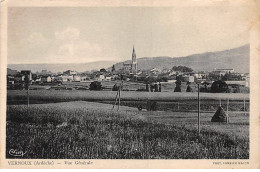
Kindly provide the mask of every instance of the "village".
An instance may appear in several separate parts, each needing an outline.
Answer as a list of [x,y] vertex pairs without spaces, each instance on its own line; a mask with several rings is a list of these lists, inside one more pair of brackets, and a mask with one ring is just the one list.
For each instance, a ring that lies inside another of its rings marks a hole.
[[[234,69],[215,69],[209,72],[207,71],[200,71],[196,72],[186,67],[182,66],[179,66],[172,69],[166,69],[162,70],[155,68],[149,70],[143,71],[139,71],[135,74],[122,69],[118,70],[112,69],[114,70],[108,71],[105,69],[98,70],[100,71],[79,73],[80,72],[69,70],[65,71],[62,73],[56,74],[49,71],[43,70],[41,72],[33,73],[29,70],[16,71],[8,69],[7,82],[7,89],[24,89],[25,85],[26,75],[28,75],[30,81],[31,89],[58,88],[62,88],[61,85],[80,85],[83,87],[73,87],[76,89],[89,89],[89,84],[92,82],[101,83],[104,85],[103,89],[112,89],[112,84],[118,82],[122,80],[126,83],[133,83],[138,84],[143,86],[144,91],[153,91],[149,88],[146,88],[147,84],[152,85],[162,84],[163,85],[170,85],[168,84],[176,85],[176,81],[179,80],[186,86],[186,84],[193,86],[200,82],[203,86],[203,83],[207,84],[207,87],[210,87],[213,82],[219,80],[224,80],[229,87],[232,91],[230,92],[237,93],[242,92],[246,90],[249,92],[249,79],[250,77],[248,73],[238,73],[234,72]],[[110,85],[110,87],[105,87],[105,85]],[[164,91],[168,90],[170,89],[165,88]],[[182,89],[182,92],[186,90]]]
[[[133,48],[131,63],[123,63],[123,68],[116,69],[114,64],[109,70],[104,68],[94,71],[78,72],[75,70],[71,70],[55,73],[46,70],[38,71],[34,73],[30,70],[24,70],[18,71],[7,68],[7,89],[24,89],[30,85],[29,89],[37,90],[38,89],[53,89],[57,90],[64,89],[73,90],[71,89],[82,90],[110,90],[114,91],[118,90],[120,84],[122,91],[136,91],[159,92],[165,91],[184,92],[194,92],[198,91],[198,84],[200,84],[200,92],[213,92],[236,93],[249,93],[250,81],[249,83],[250,77],[249,73],[237,73],[234,68],[226,69],[222,69],[216,68],[211,71],[197,71],[185,66],[173,66],[172,69],[166,69],[153,68],[149,70],[138,70],[135,49]],[[211,89],[212,85],[218,85],[218,88]],[[122,86],[124,81],[124,87]]]

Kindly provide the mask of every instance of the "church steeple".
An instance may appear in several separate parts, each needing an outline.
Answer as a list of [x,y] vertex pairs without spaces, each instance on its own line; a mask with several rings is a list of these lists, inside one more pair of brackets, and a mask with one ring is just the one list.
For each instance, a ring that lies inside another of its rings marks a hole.
[[136,56],[135,52],[134,45],[133,46],[132,59],[132,63],[136,62]]
[[134,44],[133,46],[132,59],[132,72],[137,73],[137,66],[136,53],[135,54]]

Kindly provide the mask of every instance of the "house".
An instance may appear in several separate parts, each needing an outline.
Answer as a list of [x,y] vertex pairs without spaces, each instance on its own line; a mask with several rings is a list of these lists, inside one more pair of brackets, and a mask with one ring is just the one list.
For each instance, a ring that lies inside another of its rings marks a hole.
[[246,81],[225,81],[227,85],[233,85],[246,86]]
[[104,79],[107,81],[111,81],[112,79],[112,77],[110,76],[108,76]]
[[48,83],[52,82],[51,76],[42,76],[41,79],[41,81],[45,83]]
[[81,76],[77,75],[73,75],[73,81],[78,82],[82,81],[81,80]]
[[23,82],[25,79],[25,75],[19,74],[18,74],[14,76],[14,81],[17,82]]
[[183,78],[184,82],[189,82],[193,83],[194,81],[194,76],[184,76]]
[[234,71],[233,67],[232,69],[222,69],[216,68],[212,71],[216,74],[220,76],[223,75],[225,75],[227,73],[233,73]]
[[96,79],[99,81],[101,81],[105,80],[105,75],[98,75],[100,76]]
[[154,68],[150,70],[151,73],[156,74],[160,73],[162,71],[158,68]]
[[25,76],[28,76],[30,82],[32,79],[32,74],[31,70],[21,70],[21,74]]
[[63,75],[77,75],[77,72],[76,71],[68,70],[64,72],[63,71]]
[[13,76],[7,76],[7,84],[13,85],[15,81]]
[[81,76],[81,81],[85,81],[89,80],[88,76],[84,75],[85,76]]
[[37,76],[37,77],[34,81],[35,84],[41,84],[42,82],[41,77]]
[[63,82],[69,82],[73,81],[73,76],[71,75],[61,75],[57,78],[60,78],[57,80],[61,80]]
[[203,71],[199,71],[201,72],[196,72],[192,75],[197,79],[201,79],[206,78],[208,74]]
[[177,72],[175,71],[170,71],[169,76],[173,76],[177,74]]

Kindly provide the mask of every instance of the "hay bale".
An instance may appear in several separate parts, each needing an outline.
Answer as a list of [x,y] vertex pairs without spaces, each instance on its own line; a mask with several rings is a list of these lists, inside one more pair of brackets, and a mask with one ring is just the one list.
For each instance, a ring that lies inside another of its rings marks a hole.
[[228,118],[228,117],[221,106],[219,106],[218,110],[216,112],[213,117],[212,116],[211,122],[227,122]]

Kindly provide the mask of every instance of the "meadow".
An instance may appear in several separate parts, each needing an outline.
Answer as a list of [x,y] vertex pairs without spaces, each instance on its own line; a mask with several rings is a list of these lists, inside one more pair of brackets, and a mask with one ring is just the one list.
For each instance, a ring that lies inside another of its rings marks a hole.
[[53,103],[45,104],[36,104],[30,105],[28,115],[26,105],[7,105],[7,109],[6,154],[7,158],[15,158],[9,154],[10,149],[26,151],[25,156],[16,158],[49,159],[249,159],[249,114],[234,112],[230,113],[231,121],[229,124],[223,123],[211,123],[210,120],[214,113],[201,113],[201,132],[198,136],[196,129],[196,113],[176,112],[163,112],[139,111],[135,108],[122,106],[119,111],[112,110],[112,105],[92,102],[78,101],[74,102]]
[[[190,93],[182,92],[184,93],[166,92],[142,92],[123,91],[121,94],[121,105],[125,106],[134,107],[142,106],[142,109],[148,109],[147,102],[152,100],[152,102],[156,101],[156,110],[161,111],[169,111],[182,112],[197,111],[197,93]],[[98,102],[110,104],[115,104],[116,91],[107,91],[67,90],[30,90],[30,104],[36,104],[64,102],[77,101],[85,101]],[[242,111],[249,112],[249,94],[243,94],[235,93],[237,94],[228,93],[230,94],[224,93],[220,94],[212,93],[200,93],[200,107],[201,111],[213,112],[217,110],[220,105],[226,110],[233,111]],[[12,105],[27,104],[27,90],[8,90],[7,95],[7,104]]]
[[[102,101],[106,100],[110,101],[115,99],[117,92],[115,91],[100,91],[78,90],[30,90],[30,99],[33,104],[39,102],[39,103],[54,102],[79,101],[77,100],[90,101],[98,101],[102,100]],[[192,93],[182,92],[141,92],[125,91],[121,91],[121,97],[122,101],[144,101],[148,100],[163,101],[177,101],[181,100],[185,101],[190,100],[196,100],[198,94],[193,92]],[[249,99],[249,94],[237,93],[200,93],[200,100],[210,100],[219,101],[220,99],[226,101],[227,99],[231,100],[240,101],[246,100],[248,103]],[[7,90],[7,104],[17,104],[26,102],[27,98],[27,90]]]

